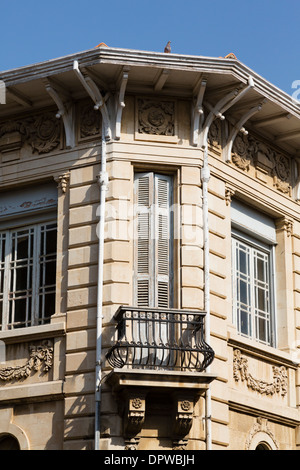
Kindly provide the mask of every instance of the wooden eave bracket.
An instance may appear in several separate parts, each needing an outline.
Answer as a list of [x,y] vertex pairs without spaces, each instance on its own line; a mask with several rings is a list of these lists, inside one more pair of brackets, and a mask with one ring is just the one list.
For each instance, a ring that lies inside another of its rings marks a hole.
[[223,157],[225,162],[231,162],[231,153],[233,144],[236,137],[239,132],[246,134],[249,133],[244,129],[244,124],[255,114],[260,111],[263,105],[263,103],[259,104],[259,105],[252,108],[245,113],[237,123],[233,126],[223,150]]
[[236,99],[239,95],[238,89],[235,89],[227,94],[219,100],[215,106],[209,106],[210,111],[206,119],[201,131],[200,136],[200,144],[203,149],[207,144],[207,139],[209,130],[212,123],[215,118],[220,118],[218,119],[224,120],[225,118],[223,114],[226,110],[230,108],[231,105],[235,103]]
[[[66,148],[74,148],[76,144],[75,133],[75,126],[74,107],[72,103],[70,95],[58,88],[58,87],[54,82],[47,78],[43,80],[46,90],[56,104],[58,109],[56,116],[58,119],[62,118],[63,120],[66,138]],[[64,101],[67,99],[67,103]]]
[[108,110],[106,103],[107,96],[103,97],[97,85],[93,79],[89,75],[85,74],[85,75],[80,71],[78,61],[74,59],[73,65],[73,69],[76,75],[88,94],[94,102],[94,110],[100,110],[102,117],[104,125],[105,133],[105,140],[108,141],[112,138],[111,126],[111,122]]
[[191,127],[192,131],[192,135],[191,139],[192,141],[192,145],[197,146],[199,138],[199,131],[202,126],[204,118],[203,101],[207,83],[207,79],[203,78],[201,81],[192,111],[192,125]]
[[121,125],[123,109],[125,108],[125,93],[129,76],[129,72],[130,68],[128,67],[123,67],[122,73],[121,74],[119,88],[119,92],[117,93],[116,102],[116,111],[115,134],[115,139],[118,140],[120,139],[121,129]]

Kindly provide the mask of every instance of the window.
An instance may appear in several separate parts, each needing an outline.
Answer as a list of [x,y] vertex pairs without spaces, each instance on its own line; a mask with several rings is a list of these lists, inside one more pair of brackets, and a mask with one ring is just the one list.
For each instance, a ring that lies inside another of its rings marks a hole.
[[20,450],[20,445],[17,439],[13,436],[9,434],[3,434],[5,435],[0,435],[0,451],[5,450]]
[[56,257],[56,247],[57,227],[55,222],[48,222],[0,232],[0,329],[4,330],[47,323],[55,312]]
[[245,240],[235,235],[232,240],[233,252],[233,272],[235,321],[239,332],[243,335],[257,340],[266,344],[273,344],[272,319],[272,306],[271,273],[272,260],[270,248],[262,245],[258,245],[253,241]]
[[135,242],[135,255],[134,264],[135,276],[134,297],[136,306],[170,308],[172,307],[173,285],[172,253],[173,247],[173,229],[171,205],[172,205],[172,177],[150,172],[137,174],[136,173],[135,180],[136,237]]
[[[232,274],[233,296],[233,320],[236,325],[239,334],[265,344],[275,346],[276,339],[275,316],[275,301],[274,297],[275,289],[274,283],[275,263],[274,259],[275,235],[275,226],[273,231],[271,220],[240,204],[234,204],[232,212],[233,229],[232,234]],[[271,237],[267,240],[263,241],[267,233]]]

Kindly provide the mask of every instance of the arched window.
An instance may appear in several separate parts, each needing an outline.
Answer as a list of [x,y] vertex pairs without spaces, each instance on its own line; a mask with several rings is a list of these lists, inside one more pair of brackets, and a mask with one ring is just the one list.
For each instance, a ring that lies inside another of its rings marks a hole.
[[256,446],[255,450],[271,450],[270,446],[266,443],[265,442],[261,442]]
[[20,446],[18,440],[13,436],[9,434],[2,434],[4,435],[0,435],[0,451],[5,450],[20,450]]

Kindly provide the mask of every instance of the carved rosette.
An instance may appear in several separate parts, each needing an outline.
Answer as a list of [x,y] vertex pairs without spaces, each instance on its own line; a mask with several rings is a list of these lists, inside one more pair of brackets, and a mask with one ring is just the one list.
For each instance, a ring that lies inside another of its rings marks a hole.
[[175,102],[170,100],[161,100],[163,101],[156,100],[139,98],[137,101],[137,129],[139,134],[143,134],[161,136],[175,136]]
[[242,355],[240,349],[234,350],[233,369],[233,376],[236,382],[239,382],[239,380],[246,383],[249,389],[265,395],[271,396],[276,393],[280,393],[283,397],[287,394],[288,380],[287,375],[287,371],[286,367],[282,366],[272,366],[273,378],[273,382],[268,382],[261,379],[257,379],[253,377],[249,370],[249,366],[248,359]]

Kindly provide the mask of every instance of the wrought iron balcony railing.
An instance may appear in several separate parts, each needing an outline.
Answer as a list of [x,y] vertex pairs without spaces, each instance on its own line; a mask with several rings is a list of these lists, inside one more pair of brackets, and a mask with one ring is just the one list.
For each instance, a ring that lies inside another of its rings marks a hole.
[[169,309],[133,307],[120,307],[114,317],[117,323],[117,341],[108,352],[106,357],[110,365],[115,368],[121,368],[126,366],[134,368],[153,369],[159,369],[202,372],[210,365],[214,357],[214,351],[204,340],[204,324],[205,312]]

